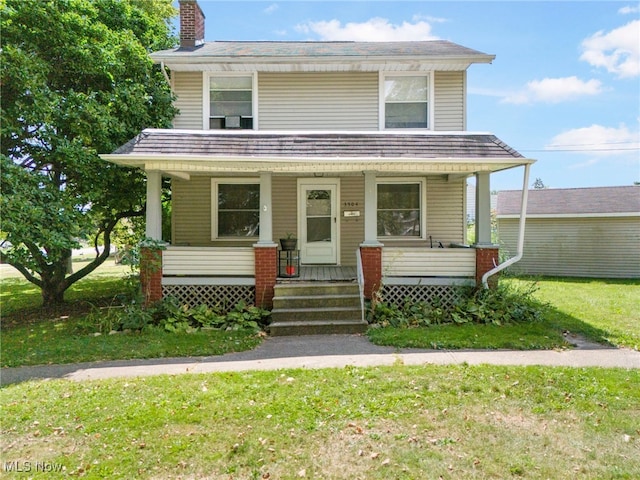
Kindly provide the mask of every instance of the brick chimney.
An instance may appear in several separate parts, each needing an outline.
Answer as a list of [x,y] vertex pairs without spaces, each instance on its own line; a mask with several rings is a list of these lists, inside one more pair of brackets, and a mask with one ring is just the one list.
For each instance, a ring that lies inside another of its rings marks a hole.
[[180,47],[184,47],[191,48],[199,46],[204,43],[205,28],[205,17],[197,1],[198,0],[179,0],[180,12]]

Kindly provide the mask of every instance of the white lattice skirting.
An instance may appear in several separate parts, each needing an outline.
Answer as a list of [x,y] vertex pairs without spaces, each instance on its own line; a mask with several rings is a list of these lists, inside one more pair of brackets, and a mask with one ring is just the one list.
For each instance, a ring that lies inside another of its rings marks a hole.
[[220,306],[226,311],[232,308],[242,300],[248,305],[253,305],[255,302],[255,287],[251,285],[163,285],[162,289],[164,298],[170,296],[176,298],[181,304],[185,304],[193,307],[205,304],[210,307]]
[[414,302],[420,302],[433,303],[438,301],[445,306],[451,306],[461,297],[461,287],[450,285],[384,285],[382,289],[382,297],[385,302],[399,306],[403,306],[408,299]]

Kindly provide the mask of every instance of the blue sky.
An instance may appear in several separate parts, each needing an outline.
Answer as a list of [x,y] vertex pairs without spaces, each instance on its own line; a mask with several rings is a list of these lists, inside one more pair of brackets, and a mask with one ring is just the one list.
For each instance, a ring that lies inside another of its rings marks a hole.
[[[468,131],[491,131],[526,157],[536,159],[528,186],[538,177],[551,188],[629,185],[640,178],[640,3],[609,1],[495,1],[350,1],[229,1],[225,2],[198,0],[206,17],[206,40],[349,40],[376,41],[445,39],[496,56],[492,65],[471,65],[468,74]],[[492,189],[521,189],[522,169],[492,175]]]

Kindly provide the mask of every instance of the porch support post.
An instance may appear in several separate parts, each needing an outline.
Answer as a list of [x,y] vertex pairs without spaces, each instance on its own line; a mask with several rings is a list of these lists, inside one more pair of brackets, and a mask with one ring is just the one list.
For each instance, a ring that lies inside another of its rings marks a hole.
[[271,172],[260,172],[260,219],[259,238],[258,245],[273,245],[273,227],[272,204],[272,176]]
[[146,199],[147,203],[146,208],[146,237],[158,241],[162,241],[162,212],[161,199],[162,177],[160,171],[147,171]]
[[490,181],[490,173],[486,172],[476,173],[476,202],[475,223],[476,245],[492,245],[491,234],[491,204]]
[[[491,210],[490,173],[486,172],[476,173],[476,196],[475,227],[476,241],[474,246],[476,250],[476,285],[480,286],[483,275],[498,265],[499,251],[498,245],[492,245],[491,232]],[[492,277],[492,283],[497,283],[497,277]]]
[[[162,249],[157,246],[143,246],[140,250],[140,278],[145,305],[149,305],[162,299]],[[162,178],[161,172],[157,171],[147,171],[146,200],[146,227],[145,234],[147,238],[160,242],[162,241],[162,209],[161,200]]]
[[377,200],[376,177],[376,172],[372,171],[365,171],[364,174],[365,191],[364,214],[364,241],[361,246],[376,246],[381,247],[382,245],[377,238]]
[[271,309],[273,304],[274,288],[276,283],[277,273],[277,245],[273,241],[272,188],[272,176],[271,172],[260,172],[260,220],[259,237],[258,242],[254,244],[255,264],[255,305],[267,309]]
[[261,245],[258,243],[254,245],[255,263],[255,305],[267,309],[271,309],[273,305],[274,289],[276,283],[277,273],[277,245]]
[[364,215],[364,240],[360,247],[360,253],[362,261],[362,267],[364,279],[364,296],[370,300],[382,286],[382,254],[383,244],[378,241],[377,236],[377,198],[376,175],[376,171],[364,171],[365,194]]

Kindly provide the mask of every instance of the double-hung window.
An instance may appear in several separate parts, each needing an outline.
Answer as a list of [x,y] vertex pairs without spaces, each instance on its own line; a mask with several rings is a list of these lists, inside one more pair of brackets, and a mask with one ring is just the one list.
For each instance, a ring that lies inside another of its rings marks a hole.
[[212,235],[213,239],[251,238],[259,236],[260,198],[260,187],[258,179],[212,179]]
[[209,129],[216,129],[234,128],[253,129],[253,76],[249,75],[228,76],[224,75],[218,76],[214,75],[209,77]]
[[377,234],[379,238],[418,239],[425,239],[425,184],[423,179],[395,179],[387,181],[378,181],[377,186]]
[[389,129],[429,128],[429,75],[385,75],[384,80],[384,128]]

